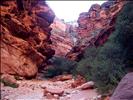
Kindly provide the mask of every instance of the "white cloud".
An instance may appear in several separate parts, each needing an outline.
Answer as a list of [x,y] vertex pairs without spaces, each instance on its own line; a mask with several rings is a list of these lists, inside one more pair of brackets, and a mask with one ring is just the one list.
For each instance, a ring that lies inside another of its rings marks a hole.
[[101,4],[106,1],[46,1],[48,4],[52,9],[55,13],[58,18],[63,19],[66,21],[70,21],[77,20],[80,13],[83,12],[87,12],[91,6],[91,5],[96,3]]

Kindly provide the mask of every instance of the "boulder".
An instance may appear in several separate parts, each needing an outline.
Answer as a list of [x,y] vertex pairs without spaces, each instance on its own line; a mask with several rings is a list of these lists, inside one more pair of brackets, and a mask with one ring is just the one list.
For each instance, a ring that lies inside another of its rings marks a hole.
[[84,90],[94,88],[94,82],[92,81],[88,81],[90,82],[87,82],[76,88],[79,89]]
[[55,88],[48,88],[48,87],[44,90],[44,94],[50,93],[50,94],[54,95],[55,94],[61,96],[64,92],[64,90]]
[[122,78],[122,79],[118,85],[110,99],[111,100],[133,100],[133,72],[132,72],[130,73],[129,73]]

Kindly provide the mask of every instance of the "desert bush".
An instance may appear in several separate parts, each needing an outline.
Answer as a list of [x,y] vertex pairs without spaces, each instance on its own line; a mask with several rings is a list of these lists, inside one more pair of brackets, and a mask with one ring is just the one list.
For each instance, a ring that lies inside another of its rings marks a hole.
[[128,2],[124,7],[119,16],[118,17],[116,25],[116,30],[117,28],[116,32],[118,33],[117,36],[117,42],[121,42],[123,50],[124,50],[124,60],[125,66],[128,70],[129,68],[129,71],[133,69],[133,2]]
[[68,60],[68,59],[61,57],[55,57],[51,59],[52,65],[47,68],[46,70],[45,77],[53,77],[57,75],[66,74],[72,74],[76,65],[76,62]]
[[111,34],[107,42],[103,45],[97,48],[93,47],[89,48],[87,48],[84,54],[84,58],[77,64],[77,69],[76,67],[77,72],[78,72],[84,75],[87,80],[91,80],[95,82],[96,83],[96,87],[98,87],[99,92],[103,93],[107,93],[113,90],[119,82],[123,76],[127,73],[127,68],[131,71],[133,64],[133,27],[132,29],[133,23],[133,3],[130,2],[125,5],[117,18],[115,26],[116,30]]

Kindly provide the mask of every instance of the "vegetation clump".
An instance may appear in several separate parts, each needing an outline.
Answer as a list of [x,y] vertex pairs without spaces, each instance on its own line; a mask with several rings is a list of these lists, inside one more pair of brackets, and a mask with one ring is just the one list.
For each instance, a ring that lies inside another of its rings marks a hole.
[[116,30],[111,34],[108,40],[105,44],[100,47],[97,48],[95,47],[88,48],[85,50],[84,57],[77,65],[77,69],[76,67],[77,72],[82,74],[87,80],[91,80],[95,82],[100,92],[105,93],[109,92],[114,89],[121,79],[128,71],[132,71],[133,61],[133,27],[132,29],[133,23],[133,3],[130,3],[130,2],[125,5],[117,18],[116,22],[115,27]]
[[51,59],[52,65],[49,65],[45,71],[47,73],[44,74],[46,78],[47,77],[52,77],[63,74],[69,74],[73,73],[73,71],[76,65],[76,62],[75,61],[71,61],[65,58],[61,57],[54,57]]

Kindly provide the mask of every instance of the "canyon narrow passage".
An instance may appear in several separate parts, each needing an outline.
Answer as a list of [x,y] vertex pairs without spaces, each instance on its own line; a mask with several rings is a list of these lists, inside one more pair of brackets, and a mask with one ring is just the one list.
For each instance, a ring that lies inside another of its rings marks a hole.
[[132,88],[133,79],[132,75],[133,67],[132,69],[133,53],[133,37],[132,33],[133,31],[132,27],[133,23],[133,1],[121,0],[93,1],[59,1],[37,0],[1,0],[0,3],[0,18],[1,16],[0,24],[1,32],[0,30],[1,42],[1,59],[0,82],[1,100],[122,100],[119,98],[124,98],[123,100],[133,100]]

